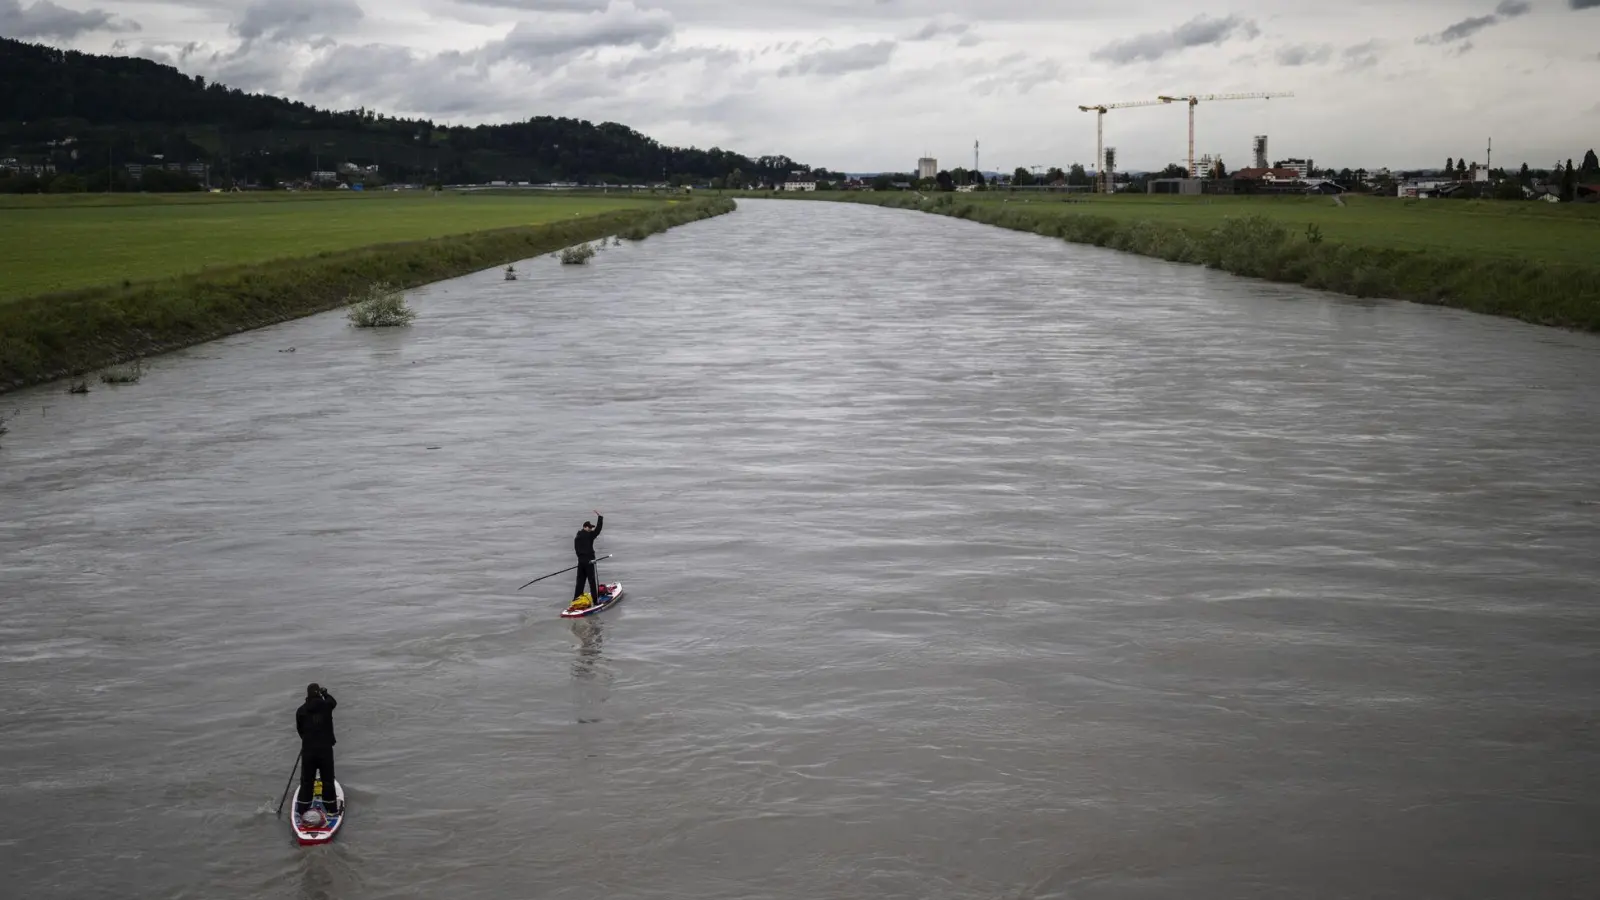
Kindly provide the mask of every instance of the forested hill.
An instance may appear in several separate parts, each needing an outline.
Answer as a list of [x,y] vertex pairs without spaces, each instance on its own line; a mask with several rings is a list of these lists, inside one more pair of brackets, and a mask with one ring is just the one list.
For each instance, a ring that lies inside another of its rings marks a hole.
[[630,182],[724,178],[737,171],[748,181],[784,176],[792,169],[809,169],[783,156],[748,157],[725,150],[669,147],[620,124],[541,116],[506,125],[441,127],[430,121],[392,118],[368,110],[332,111],[273,96],[245,93],[146,59],[88,54],[0,38],[0,156],[103,179],[109,159],[121,178],[128,162],[209,162],[214,183],[223,178],[265,182],[307,177],[314,168],[331,169],[344,162],[377,167],[374,179],[458,183],[497,179],[541,181]]

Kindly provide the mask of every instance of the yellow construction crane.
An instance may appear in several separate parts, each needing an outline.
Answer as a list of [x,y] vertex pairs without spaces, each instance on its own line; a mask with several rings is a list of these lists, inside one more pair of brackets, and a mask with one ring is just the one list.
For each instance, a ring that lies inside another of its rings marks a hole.
[[1108,110],[1113,109],[1161,105],[1171,101],[1163,99],[1152,101],[1138,101],[1093,105],[1079,105],[1080,110],[1087,112],[1092,111],[1097,112],[1097,153],[1095,161],[1096,181],[1101,193],[1109,192],[1103,146],[1103,116]]
[[1265,99],[1293,97],[1293,93],[1288,92],[1278,93],[1258,92],[1260,93],[1245,93],[1175,96],[1159,95],[1162,102],[1186,102],[1189,110],[1188,119],[1189,128],[1188,161],[1189,177],[1194,178],[1200,177],[1195,170],[1194,108],[1200,102],[1252,99]]

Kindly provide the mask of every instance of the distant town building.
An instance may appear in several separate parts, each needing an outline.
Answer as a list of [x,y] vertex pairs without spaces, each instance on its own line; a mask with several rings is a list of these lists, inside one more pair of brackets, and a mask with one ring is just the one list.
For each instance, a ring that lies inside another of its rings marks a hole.
[[1232,176],[1235,180],[1248,181],[1263,181],[1268,183],[1291,182],[1297,182],[1303,180],[1305,176],[1304,170],[1288,167],[1258,168],[1253,167],[1236,171]]
[[816,191],[817,183],[812,175],[792,175],[778,187],[783,191]]
[[1293,169],[1301,180],[1308,177],[1312,162],[1311,160],[1299,159],[1289,159],[1278,162],[1273,168],[1276,169]]
[[918,180],[936,178],[938,170],[936,158],[924,157],[918,160],[917,166]]

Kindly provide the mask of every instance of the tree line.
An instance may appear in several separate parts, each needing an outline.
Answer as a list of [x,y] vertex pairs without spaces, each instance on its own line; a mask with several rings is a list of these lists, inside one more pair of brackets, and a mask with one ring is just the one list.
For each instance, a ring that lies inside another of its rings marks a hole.
[[213,181],[260,183],[305,179],[317,166],[329,172],[341,161],[376,167],[382,180],[439,183],[472,183],[498,179],[588,183],[699,182],[737,172],[754,183],[780,180],[792,170],[809,168],[781,154],[752,157],[714,147],[708,150],[667,146],[622,124],[543,116],[503,125],[447,126],[428,119],[396,118],[366,109],[335,111],[270,95],[247,93],[146,59],[82,53],[0,37],[0,159],[15,158],[20,165],[52,166],[57,174],[115,185],[117,168],[152,160],[209,163]]

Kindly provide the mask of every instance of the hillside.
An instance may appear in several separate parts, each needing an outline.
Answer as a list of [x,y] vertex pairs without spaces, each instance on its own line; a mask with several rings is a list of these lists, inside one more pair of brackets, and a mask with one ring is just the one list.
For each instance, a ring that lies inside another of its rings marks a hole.
[[593,183],[658,182],[665,175],[679,181],[726,177],[737,171],[749,180],[776,177],[803,166],[783,156],[747,157],[729,150],[668,147],[624,125],[543,116],[505,125],[440,127],[431,121],[391,118],[370,110],[332,111],[273,96],[250,94],[141,58],[93,55],[0,38],[0,159],[14,158],[23,166],[52,164],[58,173],[79,175],[86,185],[104,187],[108,160],[119,181],[127,178],[126,163],[208,163],[211,183],[263,183],[306,178],[313,169],[331,169],[344,162],[377,167],[370,180],[461,183],[496,179]]

